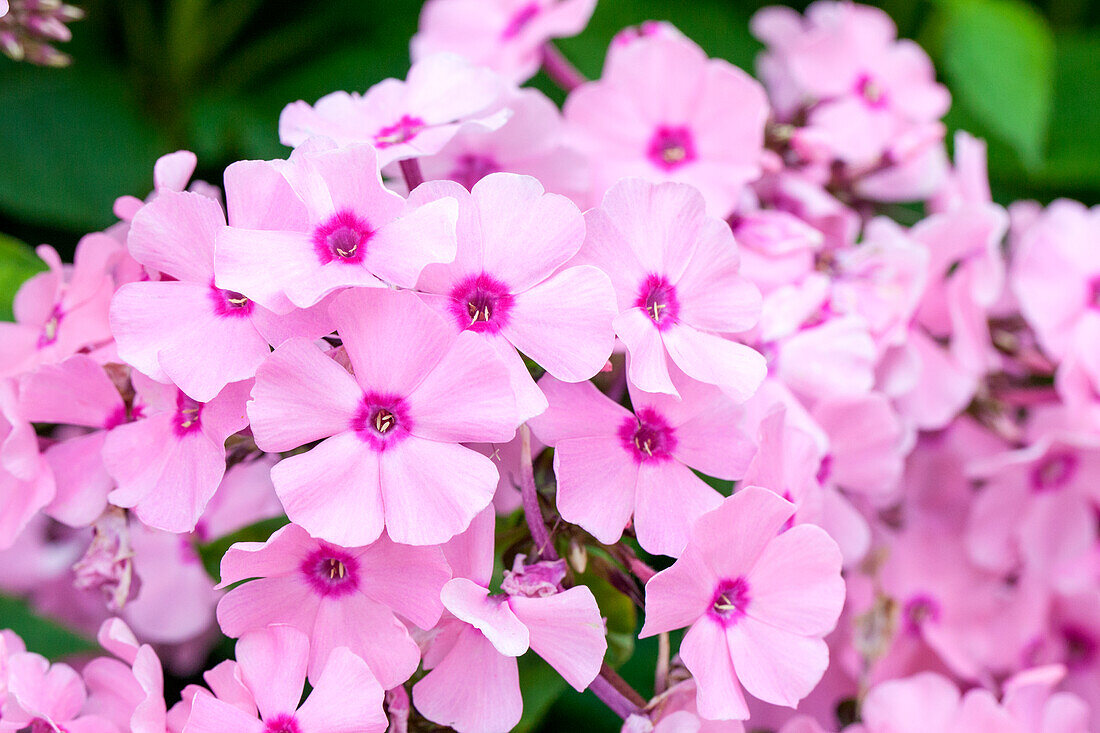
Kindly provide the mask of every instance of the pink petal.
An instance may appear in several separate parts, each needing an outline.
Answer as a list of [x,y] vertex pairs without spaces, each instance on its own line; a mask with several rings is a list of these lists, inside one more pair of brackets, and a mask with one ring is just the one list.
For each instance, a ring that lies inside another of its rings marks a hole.
[[635,491],[639,470],[632,457],[620,448],[618,436],[610,437],[574,438],[561,441],[555,446],[554,469],[558,483],[557,506],[564,520],[581,526],[603,543],[610,544],[618,541],[635,507]]
[[638,638],[643,638],[689,626],[699,620],[713,603],[714,591],[719,579],[708,566],[697,549],[689,545],[681,556],[671,567],[659,572],[645,584],[645,621]]
[[761,296],[756,286],[738,274],[739,266],[738,248],[727,223],[715,219],[707,219],[702,227],[690,262],[675,285],[681,296],[680,319],[700,330],[724,333],[744,331],[754,326],[759,319],[761,308]]
[[[381,484],[387,532],[394,541],[412,545],[430,545],[444,542],[465,529],[474,517],[491,502],[498,480],[497,468],[491,460],[475,451],[456,444],[434,442],[410,435],[392,449],[379,454]],[[366,544],[366,542],[344,542],[345,546]]]
[[491,507],[487,507],[472,520],[468,528],[448,541],[442,548],[448,563],[452,570],[453,577],[467,578],[482,586],[488,586],[493,572],[495,535],[495,517]]
[[191,712],[184,730],[188,733],[224,733],[228,731],[243,733],[264,733],[265,727],[261,721],[228,703],[222,701],[205,692],[200,692],[193,700]]
[[836,542],[817,526],[803,524],[783,532],[768,544],[747,577],[751,599],[745,613],[762,622],[796,634],[824,636],[834,628],[844,602],[845,586],[840,574],[842,559]]
[[86,527],[93,523],[106,508],[108,495],[115,485],[113,480],[103,465],[102,450],[107,435],[106,431],[97,431],[90,434],[76,437],[49,447],[43,454],[54,476],[56,491],[54,498],[45,510],[48,515],[71,527]]
[[141,209],[133,219],[127,241],[129,252],[141,264],[167,274],[178,280],[205,284],[211,281],[214,271],[214,248],[216,235],[225,225],[224,213],[217,201],[197,193],[164,191]]
[[386,606],[423,629],[430,629],[436,625],[443,610],[439,596],[441,588],[451,577],[451,571],[441,549],[434,547],[416,547],[394,543],[384,534],[379,540],[356,556],[360,571],[369,580],[363,592],[372,599]]
[[220,566],[221,582],[218,587],[224,587],[249,578],[289,575],[298,571],[303,560],[316,548],[318,543],[310,537],[306,531],[294,524],[288,524],[274,532],[266,542],[239,542],[232,545],[222,558]]
[[483,733],[506,733],[519,723],[522,712],[522,704],[516,659],[501,654],[479,631],[471,627],[462,632],[448,656],[413,687],[413,704],[425,718],[440,725],[450,726],[458,730],[479,731]]
[[356,547],[369,544],[378,538],[383,528],[383,491],[380,487],[380,455],[351,432],[344,432],[325,440],[307,452],[284,459],[272,468],[272,478],[277,493],[290,519],[316,537],[344,547]]
[[763,701],[792,708],[816,686],[828,666],[829,650],[825,642],[818,638],[810,638],[777,628],[745,615],[726,629],[728,648],[738,678],[748,692]]
[[[282,161],[259,161],[247,160],[233,163],[226,169],[223,177],[229,224],[235,228],[298,231],[304,231],[310,223],[303,203],[294,192],[289,183],[277,167]],[[218,258],[216,253],[215,264],[217,270]]]
[[695,679],[697,687],[696,703],[699,715],[710,720],[744,720],[750,716],[733,663],[723,627],[708,618],[704,618],[690,628],[681,642],[680,655],[685,665]]
[[291,339],[278,348],[259,369],[248,407],[248,414],[257,443],[264,451],[283,451],[348,430],[363,397],[363,392],[346,370],[305,339]]
[[455,228],[458,215],[458,205],[451,199],[440,199],[415,208],[409,207],[404,215],[378,230],[369,242],[364,262],[369,270],[384,281],[408,288],[415,287],[421,272],[427,265],[435,263],[447,263],[455,260],[456,250]]
[[704,383],[716,385],[737,402],[743,402],[753,395],[767,375],[767,363],[762,355],[750,347],[682,324],[678,324],[662,333],[664,345],[670,357],[687,375]]
[[675,429],[677,442],[672,454],[676,460],[709,476],[729,480],[739,479],[744,475],[756,451],[754,444],[740,429],[743,419],[743,410],[716,388],[691,380],[684,380],[676,385],[682,399],[678,404],[670,397],[655,395],[648,400],[641,398],[634,401],[635,409],[652,401],[661,404],[661,412]]
[[43,365],[20,381],[20,398],[25,418],[29,421],[98,427],[104,427],[110,419],[126,408],[116,388],[101,366],[88,356],[75,355],[59,364]]
[[581,266],[565,269],[515,297],[508,321],[502,332],[515,346],[554,376],[565,381],[576,382],[592,377],[601,369],[610,356],[614,343],[613,319],[618,312],[610,281],[604,273],[594,267]]
[[507,370],[510,388],[515,399],[516,413],[516,422],[522,422],[542,414],[547,408],[548,404],[545,396],[533,379],[523,359],[512,344],[504,336],[502,332],[495,335],[487,334],[478,334],[481,339],[492,348]]
[[569,383],[560,381],[550,376],[543,376],[537,384],[549,400],[549,409],[529,421],[531,428],[539,439],[548,445],[556,445],[561,441],[572,438],[601,436],[609,438],[616,435],[624,421],[631,418],[631,413],[605,396],[590,382]]
[[386,688],[401,685],[413,675],[420,663],[420,649],[410,636],[406,627],[396,618],[391,610],[360,593],[352,593],[346,596],[325,598],[321,603],[312,629],[309,672],[311,682],[318,682],[332,653],[339,647],[346,647],[367,663],[372,674]]
[[630,308],[637,297],[637,289],[650,273],[639,261],[632,248],[631,244],[603,209],[591,209],[585,213],[586,236],[581,250],[570,264],[577,265],[583,264],[597,267],[610,278],[615,289],[619,311]]
[[[241,293],[262,306],[276,313],[285,313],[292,309],[288,296],[293,284],[313,276],[320,266],[308,233],[301,231],[273,231],[227,227],[218,232],[216,243],[215,280],[217,287]],[[312,292],[300,294],[298,307],[312,307],[325,293]]]
[[302,733],[381,733],[387,729],[388,721],[382,707],[384,691],[365,663],[346,648],[336,648],[330,657],[313,691],[299,710],[296,717],[302,728]]
[[197,157],[192,151],[180,150],[160,157],[154,164],[154,184],[158,193],[173,191],[184,191],[197,165]]
[[681,554],[688,541],[692,524],[701,516],[722,504],[722,496],[699,478],[688,468],[675,460],[664,460],[659,462],[646,462],[639,465],[635,502],[634,521],[639,544],[649,553],[677,556]]
[[465,578],[455,578],[447,583],[440,592],[444,607],[456,617],[478,629],[494,646],[502,654],[516,658],[529,649],[529,633],[527,627],[516,617],[505,597],[490,597],[489,590]]
[[245,634],[236,644],[236,655],[240,671],[245,684],[253,693],[261,717],[266,720],[282,714],[293,714],[298,706],[304,686],[309,648],[309,639],[303,632],[289,626],[277,625]]
[[309,585],[295,578],[283,577],[262,577],[242,584],[231,590],[217,603],[217,619],[223,633],[231,637],[239,637],[251,631],[260,630],[273,623],[288,624],[304,632],[311,632],[314,626],[319,606],[319,598]]
[[741,488],[723,502],[719,508],[699,518],[692,530],[692,544],[701,550],[705,562],[719,578],[732,579],[745,575],[755,564],[768,545],[795,511],[795,506],[769,490],[753,486]]
[[630,381],[642,391],[678,395],[669,374],[666,350],[662,335],[651,318],[640,307],[632,307],[621,312],[613,321],[614,330],[625,346],[629,355],[628,372]]
[[556,594],[542,598],[510,597],[508,603],[517,618],[528,629],[531,648],[561,674],[569,684],[579,691],[584,690],[599,673],[607,647],[605,625],[595,598],[587,587],[577,586]]

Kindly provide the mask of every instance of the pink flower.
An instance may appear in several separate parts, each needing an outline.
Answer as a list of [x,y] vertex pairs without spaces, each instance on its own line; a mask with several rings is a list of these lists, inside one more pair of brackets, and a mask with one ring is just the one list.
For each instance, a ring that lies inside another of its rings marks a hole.
[[406,81],[387,79],[375,85],[363,95],[338,91],[323,97],[312,107],[301,100],[285,107],[279,119],[280,140],[287,146],[298,147],[314,136],[328,137],[341,146],[367,142],[377,149],[379,168],[398,160],[436,154],[463,128],[497,129],[508,119],[507,111],[490,109],[504,90],[503,80],[490,70],[476,66],[455,54],[439,53],[420,59],[411,67]]
[[34,428],[22,413],[14,381],[0,377],[0,549],[6,549],[12,545],[23,529],[38,511],[50,504],[55,495],[54,477],[47,463],[39,453],[37,437]]
[[[611,354],[615,337],[611,325],[617,309],[610,279],[598,268],[587,265],[563,267],[579,251],[584,240],[584,219],[573,203],[561,196],[545,193],[535,178],[498,172],[480,180],[469,194],[459,184],[435,181],[418,188],[410,197],[410,203],[419,205],[452,197],[459,202],[458,253],[453,263],[426,266],[417,284],[423,299],[445,318],[456,332],[472,331],[497,353],[507,366],[522,420],[541,413],[547,405],[516,349],[558,378],[570,382],[584,381],[599,372]],[[516,248],[516,242],[523,242],[522,250]]]
[[87,711],[111,720],[120,730],[135,733],[164,733],[166,726],[166,709],[164,695],[163,671],[159,659],[151,646],[139,643],[125,623],[118,618],[105,621],[98,633],[99,644],[118,658],[102,657],[90,661],[81,671],[89,693]]
[[237,292],[215,286],[215,235],[225,227],[225,217],[217,201],[194,193],[167,191],[142,208],[133,219],[128,237],[129,252],[137,261],[172,278],[168,280],[128,283],[117,291],[111,305],[111,323],[120,358],[157,381],[175,383],[188,397],[207,403],[229,383],[251,378],[270,351],[269,343],[275,345],[293,334],[315,338],[332,330],[319,313],[299,312],[280,317]]
[[108,306],[115,286],[108,272],[123,250],[115,240],[105,234],[90,234],[80,240],[71,267],[63,265],[56,251],[47,245],[38,246],[36,252],[49,266],[48,270],[29,279],[19,288],[13,304],[15,323],[0,322],[0,377],[20,374],[42,363],[55,363],[87,347],[110,341],[112,337],[107,318]]
[[829,452],[824,456],[819,478],[823,483],[868,496],[879,505],[883,506],[901,499],[899,483],[907,454],[911,451],[916,435],[902,423],[888,399],[877,392],[861,396],[824,398],[815,404],[810,413],[829,437]]
[[384,535],[367,547],[341,548],[310,538],[306,531],[293,524],[282,528],[263,543],[236,543],[222,559],[220,588],[251,578],[258,578],[232,589],[218,604],[218,619],[224,633],[234,637],[276,623],[292,625],[310,637],[309,677],[316,682],[335,647],[345,647],[364,660],[382,685],[388,689],[402,684],[413,675],[420,661],[420,651],[397,614],[425,630],[435,626],[443,610],[438,595],[451,573],[439,548],[398,545]]
[[594,198],[599,197],[623,177],[636,176],[652,180],[690,183],[700,190],[711,215],[724,217],[736,208],[744,186],[760,176],[764,126],[769,111],[763,88],[748,75],[723,60],[708,59],[703,51],[689,40],[664,35],[640,38],[612,54],[601,80],[579,86],[566,101],[564,112],[575,145],[590,158]]
[[554,38],[575,36],[585,28],[595,8],[596,0],[429,0],[421,11],[419,32],[413,37],[411,45],[413,59],[418,60],[436,52],[454,52],[479,65],[491,68],[505,78],[518,84],[523,83],[537,72],[542,62],[542,48],[544,43]]
[[277,313],[313,306],[328,294],[347,287],[414,286],[425,264],[454,260],[456,203],[444,199],[421,207],[406,204],[401,197],[385,188],[377,168],[375,150],[368,144],[335,149],[314,145],[295,152],[288,162],[240,162],[230,167],[225,176],[239,178],[246,195],[256,198],[273,189],[285,208],[260,221],[237,223],[233,216],[234,204],[230,199],[229,209],[234,225],[220,230],[216,241],[215,276],[217,287],[236,292]]
[[7,658],[8,682],[8,696],[0,704],[0,730],[7,731],[29,730],[35,733],[63,730],[75,733],[118,733],[118,729],[106,719],[96,715],[89,715],[84,712],[87,692],[81,677],[68,665],[59,663],[52,665],[41,655],[30,653],[16,653]]
[[171,532],[188,532],[193,530],[225,473],[225,440],[246,426],[245,402],[252,381],[231,383],[205,404],[192,399],[173,386],[160,384],[135,371],[132,378],[138,396],[131,415],[140,419],[118,426],[108,434],[103,446],[103,463],[118,485],[107,497],[115,505],[133,509],[144,524]]
[[586,213],[586,242],[574,263],[595,264],[611,277],[618,301],[619,314],[614,321],[614,329],[630,353],[629,380],[643,391],[678,394],[671,380],[669,361],[693,379],[716,385],[739,402],[754,393],[766,374],[765,359],[754,350],[723,336],[752,328],[761,314],[759,290],[739,275],[737,246],[726,223],[705,215],[702,196],[687,184],[654,184],[631,178],[615,185],[604,198],[602,206]]
[[531,420],[532,429],[545,444],[555,447],[554,468],[558,486],[557,505],[564,520],[579,524],[603,543],[616,543],[632,518],[639,542],[648,552],[678,556],[688,541],[690,527],[697,518],[721,504],[721,495],[692,472],[691,467],[722,480],[741,478],[755,447],[740,431],[738,406],[715,389],[687,381],[679,385],[682,399],[630,390],[633,414],[600,393],[591,383],[567,384],[545,376],[539,383],[551,406],[544,414]]
[[795,507],[770,491],[756,487],[743,488],[694,524],[688,545],[680,559],[646,583],[646,618],[640,638],[690,625],[680,648],[680,656],[698,685],[697,707],[701,716],[710,719],[747,719],[748,711],[740,686],[764,702],[793,707],[814,688],[828,665],[828,647],[822,639],[836,624],[844,599],[844,583],[840,576],[841,556],[835,542],[820,528],[803,524],[780,533]]
[[337,296],[331,311],[354,372],[354,377],[310,343],[296,338],[285,342],[260,369],[248,410],[257,444],[269,452],[286,451],[325,438],[310,451],[284,459],[272,469],[273,482],[290,519],[316,537],[348,548],[369,544],[379,537],[384,526],[392,540],[406,544],[439,544],[459,532],[491,501],[499,476],[492,460],[462,446],[460,442],[506,442],[513,437],[518,422],[507,369],[493,350],[476,334],[457,331],[412,293],[363,288]]
[[195,695],[184,733],[224,733],[231,730],[243,733],[380,733],[386,730],[387,719],[382,709],[383,690],[364,662],[342,646],[333,651],[308,698],[299,706],[305,682],[309,645],[306,635],[292,627],[276,625],[245,635],[236,645],[240,681],[251,695],[260,718],[228,701],[201,691]]
[[[413,688],[413,706],[430,721],[462,730],[501,733],[512,729],[520,720],[522,707],[516,657],[532,649],[577,690],[585,690],[599,672],[607,648],[604,623],[594,597],[588,587],[580,586],[552,593],[541,583],[530,584],[509,573],[505,575],[513,593],[494,597],[488,589],[491,567],[491,533],[487,546],[474,537],[464,549],[451,548],[459,554],[469,554],[471,577],[456,577],[443,587],[441,599],[448,612],[439,624],[424,657],[424,668],[430,670]],[[491,523],[471,528],[471,535],[493,527]],[[537,568],[533,573],[546,574],[546,568]]]

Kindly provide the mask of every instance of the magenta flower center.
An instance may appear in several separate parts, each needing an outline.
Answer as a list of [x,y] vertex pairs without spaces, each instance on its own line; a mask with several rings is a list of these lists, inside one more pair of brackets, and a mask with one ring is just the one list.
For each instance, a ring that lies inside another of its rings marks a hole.
[[422,119],[405,114],[396,123],[382,128],[374,136],[375,145],[379,149],[409,142],[427,126]]
[[349,210],[344,209],[337,212],[315,229],[312,238],[315,252],[322,265],[334,262],[340,262],[348,264],[360,264],[364,259],[368,244],[374,233],[368,222]]
[[469,190],[486,175],[500,170],[499,164],[493,159],[487,156],[471,154],[464,154],[456,159],[455,166],[448,176],[449,179],[461,184]]
[[303,561],[300,569],[306,580],[315,592],[324,597],[347,595],[358,588],[358,563],[355,557],[336,547],[322,545]]
[[511,39],[518,35],[538,14],[540,10],[538,2],[531,2],[526,5],[517,12],[510,20],[501,33],[501,39],[506,40]]
[[881,109],[886,107],[889,101],[886,91],[878,81],[870,74],[864,73],[858,79],[856,83],[856,92],[868,106],[874,109]]
[[451,300],[450,309],[460,329],[496,334],[507,323],[508,315],[514,300],[507,286],[500,281],[485,273],[463,279],[455,286],[450,294]]
[[750,601],[749,586],[744,576],[731,580],[722,580],[716,589],[709,612],[713,617],[724,625],[734,623],[745,614]]
[[52,723],[47,720],[40,718],[36,718],[31,723],[29,727],[30,733],[68,733],[67,729],[59,725]]
[[1100,274],[1090,279],[1088,284],[1087,307],[1100,310]]
[[407,437],[411,423],[409,419],[407,406],[401,397],[393,394],[367,393],[364,397],[350,426],[357,436],[377,451],[381,452]]
[[670,326],[675,322],[679,312],[679,304],[675,288],[664,276],[651,274],[642,285],[639,291],[639,295],[635,302],[635,306],[643,308],[651,320],[662,330]]
[[180,391],[176,400],[176,410],[173,420],[173,429],[175,434],[180,437],[201,429],[201,413],[205,405],[190,398]]
[[49,317],[43,326],[37,342],[37,347],[40,349],[53,344],[57,339],[60,323],[64,315],[59,305],[55,305]]
[[221,317],[248,317],[254,309],[254,303],[239,292],[217,288],[211,281],[210,290],[210,296],[213,303],[214,312]]
[[643,408],[638,410],[635,416],[626,418],[619,429],[619,436],[624,449],[633,456],[636,462],[641,463],[668,460],[677,443],[674,430],[661,415],[651,408]]
[[697,159],[693,135],[690,129],[686,126],[671,126],[661,125],[656,130],[650,140],[647,153],[651,162],[659,168],[666,171],[671,171]]
[[1031,469],[1030,482],[1032,490],[1036,492],[1054,491],[1065,487],[1073,478],[1076,473],[1078,465],[1078,458],[1072,453],[1064,452],[1049,454],[1042,459]]
[[1097,660],[1100,643],[1087,631],[1077,626],[1068,625],[1061,628],[1060,632],[1064,647],[1064,653],[1063,660],[1067,667],[1075,670],[1089,667]]
[[902,612],[907,631],[912,635],[918,635],[923,624],[929,621],[936,621],[940,618],[941,612],[940,605],[930,596],[921,594],[911,597],[906,603]]
[[301,729],[295,717],[289,714],[280,714],[265,723],[264,733],[301,733]]

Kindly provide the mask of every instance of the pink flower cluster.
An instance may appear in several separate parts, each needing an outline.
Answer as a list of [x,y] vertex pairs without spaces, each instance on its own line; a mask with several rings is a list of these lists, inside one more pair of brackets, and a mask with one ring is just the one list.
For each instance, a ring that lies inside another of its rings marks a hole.
[[[585,82],[550,41],[584,29],[592,0],[429,0],[406,78],[287,106],[278,125],[288,158],[231,164],[220,188],[192,179],[196,157],[179,151],[158,160],[149,198],[120,197],[115,226],[83,237],[70,266],[45,244],[37,250],[47,267],[18,290],[12,323],[0,323],[0,589],[99,641],[112,656],[52,665],[9,631],[0,636],[0,733],[403,732],[430,724],[476,733],[510,731],[523,717],[519,656],[533,651],[576,690],[592,690],[633,733],[690,731],[1087,733],[1100,731],[1100,610],[1100,211],[1074,202],[993,204],[982,142],[960,133],[949,163],[941,119],[950,102],[924,53],[875,8],[821,0],[803,14],[771,7],[754,17],[761,83],[659,22],[624,31],[612,42],[601,79]],[[644,614],[638,637],[660,637],[654,686],[644,697],[614,672],[606,625],[622,594]],[[569,92],[563,111],[524,83],[541,66]],[[891,201],[917,202],[924,218],[904,225],[882,215]],[[166,700],[163,664],[175,676],[202,672],[203,681]],[[234,658],[203,668],[221,638],[237,638]],[[220,545],[216,580],[202,565]]]

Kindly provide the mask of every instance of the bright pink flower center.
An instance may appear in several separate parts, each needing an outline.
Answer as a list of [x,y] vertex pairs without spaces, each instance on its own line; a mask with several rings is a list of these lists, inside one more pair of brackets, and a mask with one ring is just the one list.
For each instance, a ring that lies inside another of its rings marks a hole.
[[407,437],[411,426],[407,407],[403,399],[397,395],[370,392],[365,394],[358,410],[352,420],[351,427],[360,438],[376,451],[381,452]]
[[626,418],[619,429],[619,436],[624,449],[633,456],[636,462],[641,463],[668,460],[677,443],[675,431],[660,414],[650,408],[639,409],[635,416]]
[[732,580],[722,580],[715,591],[709,611],[710,615],[724,625],[731,625],[744,616],[750,601],[749,586],[745,577],[738,577]]
[[36,718],[31,723],[29,727],[30,733],[68,733],[67,729],[61,726],[40,718]]
[[192,399],[180,391],[176,400],[176,411],[172,423],[175,434],[180,437],[201,429],[201,413],[205,405]]
[[[103,425],[103,429],[110,430],[129,421],[127,410],[125,405],[118,405],[108,416],[105,420]],[[141,410],[140,406],[134,406],[135,415],[135,419],[141,417]]]
[[679,311],[679,304],[675,287],[662,275],[650,274],[642,285],[634,305],[644,309],[647,314],[662,331],[676,322]]
[[355,557],[338,548],[323,544],[303,561],[300,569],[309,584],[319,595],[327,597],[332,596],[337,597],[349,594],[358,588],[358,563]]
[[409,142],[426,127],[426,123],[420,118],[405,114],[396,123],[382,128],[374,137],[376,147],[380,149]]
[[657,128],[650,141],[648,149],[648,156],[651,162],[659,168],[666,171],[670,171],[695,160],[697,156],[692,131],[686,126],[670,126],[662,125]]
[[1074,625],[1065,625],[1060,630],[1064,648],[1063,661],[1068,668],[1075,670],[1089,667],[1096,661],[1100,647],[1100,642],[1086,630]]
[[464,154],[457,159],[454,168],[448,176],[449,179],[459,183],[469,190],[479,181],[488,174],[501,170],[499,164],[493,159],[487,156],[471,154]]
[[501,33],[501,39],[506,40],[511,39],[518,35],[540,12],[539,2],[530,2],[518,11],[510,20]]
[[55,305],[49,317],[43,326],[37,342],[37,347],[41,349],[53,344],[57,340],[60,323],[64,315],[61,309],[60,305]]
[[889,100],[886,91],[883,87],[873,76],[868,73],[864,73],[857,79],[856,86],[856,92],[866,104],[868,106],[873,109],[881,109],[888,106]]
[[833,458],[831,454],[826,454],[822,459],[816,476],[817,482],[823,486],[827,484],[832,472],[832,468]]
[[1071,453],[1063,452],[1048,455],[1039,461],[1031,470],[1030,481],[1032,490],[1036,492],[1054,491],[1065,487],[1073,478],[1076,473],[1078,465],[1078,457]]
[[508,315],[514,300],[507,285],[485,273],[463,279],[455,286],[450,294],[451,300],[450,309],[458,325],[462,329],[496,334],[508,321]]
[[903,609],[903,616],[907,631],[912,635],[918,635],[923,624],[928,621],[936,621],[940,618],[941,612],[940,606],[930,595],[919,594],[910,598],[906,603]]
[[321,263],[341,262],[349,264],[360,264],[365,256],[368,244],[374,232],[367,221],[349,210],[344,209],[337,212],[315,229],[312,238],[315,251]]
[[280,714],[265,723],[264,733],[301,733],[301,729],[295,717],[291,714]]
[[211,281],[210,288],[210,296],[213,303],[215,313],[221,317],[234,318],[241,318],[248,317],[253,312],[254,303],[239,292],[217,288]]
[[1088,288],[1087,307],[1100,310],[1100,275],[1097,275],[1090,280],[1088,284]]

